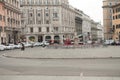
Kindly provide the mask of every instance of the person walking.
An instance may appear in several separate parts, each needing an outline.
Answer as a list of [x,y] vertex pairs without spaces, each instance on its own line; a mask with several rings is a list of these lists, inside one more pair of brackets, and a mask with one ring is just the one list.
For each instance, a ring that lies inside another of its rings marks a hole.
[[25,49],[25,47],[23,43],[21,43],[22,47],[21,46],[21,51],[24,51]]

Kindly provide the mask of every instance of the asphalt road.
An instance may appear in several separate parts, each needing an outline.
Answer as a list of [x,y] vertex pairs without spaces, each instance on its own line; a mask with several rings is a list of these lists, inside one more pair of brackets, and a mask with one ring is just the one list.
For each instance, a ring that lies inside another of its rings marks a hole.
[[[0,57],[0,75],[33,75],[50,76],[78,76],[82,75],[83,76],[99,76],[116,77],[120,77],[120,59],[20,59],[12,58],[8,58],[1,56]],[[0,55],[2,55],[1,53]]]

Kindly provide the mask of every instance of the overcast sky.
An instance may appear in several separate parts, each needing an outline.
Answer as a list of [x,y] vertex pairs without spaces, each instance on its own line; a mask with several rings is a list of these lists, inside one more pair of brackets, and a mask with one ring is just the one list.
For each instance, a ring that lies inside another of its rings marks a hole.
[[81,10],[86,14],[90,16],[94,21],[99,22],[103,22],[103,18],[102,5],[102,1],[104,0],[69,0],[70,5],[72,5],[72,6]]

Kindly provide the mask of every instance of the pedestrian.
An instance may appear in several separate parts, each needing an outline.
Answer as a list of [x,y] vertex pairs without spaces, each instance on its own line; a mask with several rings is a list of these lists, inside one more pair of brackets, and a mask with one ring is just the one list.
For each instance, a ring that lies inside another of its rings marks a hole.
[[33,42],[31,45],[31,48],[35,47],[34,46]]
[[23,43],[21,43],[22,47],[21,46],[21,51],[24,51],[25,49],[25,47]]

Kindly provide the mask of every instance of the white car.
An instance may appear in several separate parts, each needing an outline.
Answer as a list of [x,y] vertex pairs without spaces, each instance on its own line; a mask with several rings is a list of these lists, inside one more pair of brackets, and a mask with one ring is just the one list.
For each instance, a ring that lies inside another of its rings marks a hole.
[[4,49],[8,50],[12,49],[12,47],[8,45],[4,46],[7,48]]
[[113,40],[106,40],[104,43],[104,44],[109,45],[113,43],[115,41]]
[[23,43],[25,47],[31,47],[33,45],[31,44],[27,42],[28,43]]
[[14,45],[16,49],[18,49],[22,47],[22,45],[20,44],[16,44],[18,45]]
[[43,45],[48,46],[50,44],[46,41],[44,41],[40,44],[43,46]]
[[0,51],[6,50],[4,49],[7,48],[3,45],[0,45]]
[[35,42],[33,46],[40,46],[43,45],[39,42]]
[[15,49],[16,46],[14,44],[10,44],[8,45],[12,48],[10,49]]

